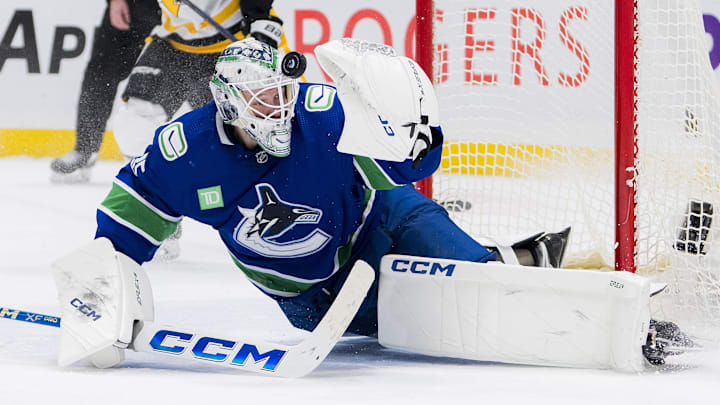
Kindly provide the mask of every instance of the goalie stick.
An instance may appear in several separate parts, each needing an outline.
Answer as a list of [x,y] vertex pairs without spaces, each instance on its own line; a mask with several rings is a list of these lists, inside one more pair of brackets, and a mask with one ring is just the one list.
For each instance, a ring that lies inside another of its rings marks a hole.
[[[304,339],[296,345],[285,345],[254,339],[234,338],[218,338],[212,334],[190,331],[184,328],[163,326],[147,322],[134,335],[133,342],[128,348],[138,352],[157,353],[169,356],[214,363],[223,366],[232,367],[279,377],[301,377],[310,373],[322,362],[342,336],[359,308],[375,278],[374,270],[365,262],[357,260],[335,300],[316,328]],[[51,326],[60,327],[61,321],[59,317],[0,307],[0,318],[10,319]]]

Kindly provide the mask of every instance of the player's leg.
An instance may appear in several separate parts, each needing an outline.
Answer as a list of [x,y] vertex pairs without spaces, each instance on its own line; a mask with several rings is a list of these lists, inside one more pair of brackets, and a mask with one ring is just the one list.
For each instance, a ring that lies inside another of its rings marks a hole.
[[[410,185],[376,193],[377,205],[375,209],[379,211],[379,222],[370,232],[363,242],[357,244],[359,249],[353,253],[350,263],[360,258],[379,272],[380,262],[383,256],[392,253],[428,257],[435,257],[482,263],[498,259],[495,247],[488,249],[468,235],[450,219],[445,209],[420,193]],[[292,324],[299,328],[310,330],[315,326],[330,305],[336,293],[342,285],[350,265],[346,265],[331,279],[314,287],[297,297],[280,301],[279,305]],[[377,336],[377,320],[378,276],[366,298],[349,327],[347,332],[369,336]],[[514,251],[512,247],[506,248],[520,257],[526,257],[529,265],[537,265],[530,251],[548,240],[542,233],[532,238],[518,242]]]
[[160,23],[159,9],[156,2],[139,2],[129,1],[128,5],[131,13],[130,28],[126,31],[118,30],[111,26],[106,15],[100,30],[96,35],[96,42],[93,49],[93,55],[88,65],[88,70],[92,75],[86,74],[86,80],[90,83],[83,83],[83,94],[87,93],[85,98],[81,93],[79,108],[78,133],[78,149],[97,152],[100,147],[106,124],[111,114],[115,93],[121,80],[125,79],[130,73],[145,44],[145,40],[154,26]]
[[[381,258],[388,253],[412,254],[433,257],[449,257],[460,260],[483,262],[496,259],[496,255],[472,239],[452,222],[443,208],[425,197],[409,185],[386,191],[376,192],[377,203],[374,209],[378,210],[379,224],[366,224],[372,228],[364,239],[358,242],[350,260],[333,278],[316,286],[297,297],[279,301],[280,307],[293,325],[310,331],[317,324],[339,290],[353,261],[360,259],[366,262],[378,272]],[[356,316],[348,328],[348,332],[368,336],[377,336],[377,303],[378,285],[376,276],[376,281],[369,291]]]
[[130,4],[132,16],[131,27],[126,31],[116,29],[110,23],[108,11],[104,14],[101,24],[95,32],[91,58],[86,68],[81,88],[76,123],[76,142],[74,150],[50,163],[53,174],[52,180],[66,182],[89,180],[89,170],[95,162],[112,108],[114,96],[119,82],[128,75],[143,46],[144,39],[149,33],[152,27],[159,22],[156,3],[146,3]]
[[[485,262],[497,259],[496,253],[488,249],[474,240],[452,222],[444,208],[427,198],[409,185],[390,190],[377,192],[379,216],[379,225],[370,234],[367,241],[354,256],[352,261],[360,259],[371,265],[376,272],[376,280],[349,327],[347,332],[368,336],[377,336],[378,321],[377,317],[378,283],[381,257],[391,253],[418,255],[429,257],[444,257],[473,262]],[[334,283],[325,289],[330,292],[330,296],[341,287],[343,280],[341,276],[335,278]],[[322,302],[321,296],[318,300]]]
[[215,53],[208,54],[186,54],[188,64],[192,70],[188,72],[186,86],[186,99],[192,109],[199,108],[212,101],[213,97],[208,84],[212,75],[219,54]]
[[382,195],[381,216],[381,227],[386,231],[393,241],[391,253],[448,258],[477,262],[483,262],[496,259],[497,255],[476,241],[454,223],[449,217],[445,209],[420,193],[411,186],[404,186],[389,190],[377,192]]
[[[651,322],[648,335],[650,283],[642,277],[611,272],[538,269],[532,267],[560,267],[570,228],[557,233],[540,233],[505,246],[499,245],[490,249],[514,260],[513,264],[502,264],[482,254],[486,249],[468,237],[448,218],[443,209],[410,188],[400,188],[386,192],[381,220],[382,226],[393,240],[392,253],[413,256],[386,256],[373,298],[381,342],[386,345],[427,354],[516,363],[642,370],[644,358],[661,365],[667,355],[677,354],[695,345],[673,324]],[[547,339],[549,329],[565,331],[553,339]],[[373,311],[365,311],[365,326],[371,326]],[[624,308],[623,317],[611,308]],[[590,322],[578,321],[577,312]],[[481,331],[477,335],[466,331]]]
[[[383,206],[382,222],[394,241],[392,253],[480,262],[499,260],[507,263],[541,267],[560,267],[567,243],[570,231],[569,227],[557,233],[541,232],[516,240],[499,242],[486,237],[476,240],[466,233],[450,219],[445,208],[426,197],[410,186],[406,186],[382,192],[386,202]],[[488,256],[488,251],[498,255]]]
[[113,126],[115,137],[121,152],[128,159],[142,155],[145,149],[152,141],[156,128],[169,120],[184,100],[184,96],[175,79],[182,74],[184,68],[178,58],[178,53],[167,42],[160,40],[154,40],[146,45],[131,72],[124,92],[122,96],[123,103],[118,107],[113,118]]

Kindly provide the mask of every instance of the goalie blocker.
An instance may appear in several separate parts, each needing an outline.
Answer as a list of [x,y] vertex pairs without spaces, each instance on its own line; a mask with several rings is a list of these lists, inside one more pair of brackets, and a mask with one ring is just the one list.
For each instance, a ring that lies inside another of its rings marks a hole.
[[96,367],[103,368],[111,367],[124,361],[124,350],[133,340],[134,329],[142,329],[143,323],[154,320],[154,303],[149,281],[143,269],[129,257],[115,250],[109,239],[98,238],[56,261],[52,266],[61,307],[62,324],[58,365],[65,366],[83,360],[90,360]]
[[646,342],[650,320],[648,301],[651,294],[651,283],[646,279],[633,273],[553,269],[504,264],[498,262],[478,263],[398,255],[389,255],[382,258],[378,302],[378,341],[385,346],[430,355],[508,363],[589,368],[609,368],[625,371],[642,371],[645,364],[642,348]]

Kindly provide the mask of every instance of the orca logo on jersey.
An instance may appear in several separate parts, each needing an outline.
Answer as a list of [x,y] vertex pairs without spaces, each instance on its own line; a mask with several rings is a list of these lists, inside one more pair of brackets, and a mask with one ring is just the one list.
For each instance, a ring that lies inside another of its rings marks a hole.
[[256,207],[251,209],[237,206],[244,217],[236,227],[233,235],[236,242],[242,246],[265,257],[280,258],[302,257],[315,253],[324,247],[332,237],[317,227],[299,239],[280,241],[281,237],[297,225],[308,224],[318,224],[322,215],[322,210],[303,205],[290,203],[282,200],[271,184],[262,183],[255,186],[259,202]]

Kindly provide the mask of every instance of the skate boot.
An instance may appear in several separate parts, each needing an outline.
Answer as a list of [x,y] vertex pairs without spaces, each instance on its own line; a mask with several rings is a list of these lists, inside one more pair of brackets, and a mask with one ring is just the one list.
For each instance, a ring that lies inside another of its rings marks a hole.
[[95,152],[90,153],[80,152],[76,150],[72,151],[52,161],[51,166],[52,173],[51,177],[51,181],[55,183],[85,183],[89,181],[91,168],[96,162],[99,154]]
[[646,343],[642,348],[643,354],[649,363],[655,365],[661,365],[665,363],[665,358],[668,356],[681,354],[690,349],[696,350],[701,348],[700,345],[696,344],[688,335],[681,331],[677,325],[672,322],[662,321],[658,321],[651,319],[650,324],[649,331]]
[[541,233],[519,242],[513,245],[513,249],[526,249],[530,251],[537,267],[544,267],[561,268],[568,241],[571,227],[568,227],[561,231],[556,233]]
[[168,261],[176,259],[180,254],[180,249],[179,240],[182,234],[182,224],[179,222],[176,231],[172,234],[165,240],[161,244],[155,254],[152,260],[161,261]]

